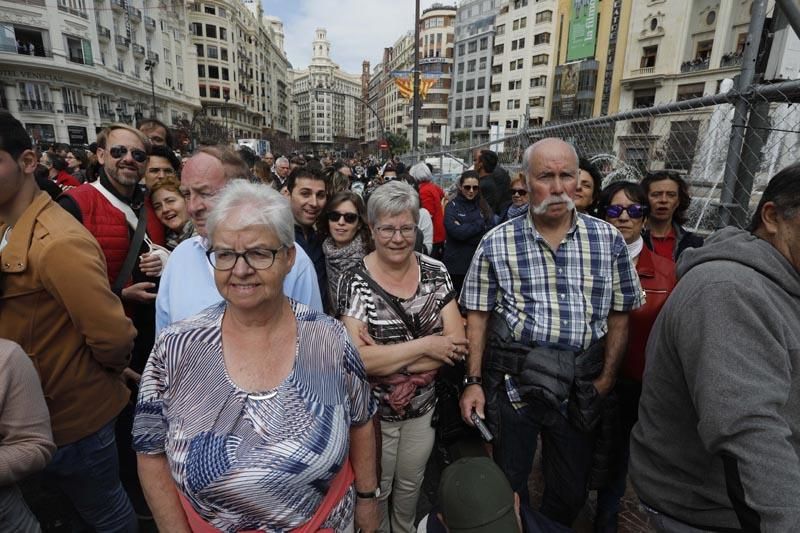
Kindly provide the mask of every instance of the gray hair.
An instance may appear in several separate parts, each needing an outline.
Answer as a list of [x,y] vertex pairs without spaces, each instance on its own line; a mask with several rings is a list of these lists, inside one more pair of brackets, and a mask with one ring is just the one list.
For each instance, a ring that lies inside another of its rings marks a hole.
[[290,164],[290,163],[289,159],[284,156],[282,156],[275,160],[275,165],[277,165],[279,163],[283,163]]
[[370,196],[368,201],[367,210],[368,220],[370,225],[375,225],[380,217],[390,217],[400,215],[406,212],[410,212],[416,224],[419,220],[419,198],[413,187],[404,181],[392,181],[377,188]]
[[259,183],[253,183],[243,180],[233,180],[220,191],[220,196],[216,205],[211,211],[207,220],[208,240],[213,244],[214,233],[218,226],[224,222],[231,225],[231,229],[238,230],[253,226],[262,226],[276,235],[281,245],[287,247],[294,247],[294,221],[288,199],[268,185]]
[[408,172],[413,177],[419,181],[430,181],[432,178],[432,174],[427,164],[423,162],[419,162],[411,167]]
[[579,158],[576,149],[572,144],[555,137],[551,137],[542,139],[528,146],[523,153],[521,169],[526,177],[530,175],[531,160],[533,155],[536,150],[553,143],[562,143],[569,147],[574,155],[577,166]]

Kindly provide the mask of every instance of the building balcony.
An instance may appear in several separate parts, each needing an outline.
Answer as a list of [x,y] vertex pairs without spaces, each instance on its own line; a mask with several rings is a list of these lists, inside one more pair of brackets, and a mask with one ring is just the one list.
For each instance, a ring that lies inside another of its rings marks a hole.
[[681,64],[680,71],[682,73],[695,72],[699,71],[708,70],[710,65],[709,58],[697,58],[684,62]]
[[106,109],[100,109],[99,112],[101,118],[106,120],[110,120],[112,121],[116,120],[116,116],[114,112]]
[[119,12],[124,12],[126,9],[126,5],[124,0],[111,0],[111,4],[112,10]]
[[115,38],[115,44],[118,49],[124,50],[128,50],[130,47],[130,40],[120,35],[116,35]]
[[71,104],[65,104],[64,109],[64,113],[67,114],[75,115],[88,116],[88,111],[86,106],[77,105]]
[[77,9],[64,5],[59,2],[58,6],[58,10],[64,13],[66,13],[81,17],[81,18],[88,19],[88,13],[83,10]]
[[18,101],[20,111],[42,112],[46,112],[53,113],[54,109],[53,102],[48,101],[26,100],[23,99]]
[[111,33],[109,29],[104,27],[100,25],[97,25],[98,40],[102,42],[109,42],[111,39]]
[[722,56],[720,63],[720,68],[741,67],[743,61],[743,57],[742,53],[736,52],[731,52]]
[[29,43],[23,44],[12,44],[8,45],[4,44],[0,44],[0,53],[5,53],[29,56],[52,58],[52,51],[39,45],[33,45]]
[[630,75],[633,76],[642,76],[653,75],[655,72],[655,67],[641,67],[643,68],[635,69],[631,70]]
[[142,21],[142,12],[140,9],[128,6],[128,10],[129,20],[134,23],[138,23]]
[[146,16],[144,18],[145,27],[147,31],[155,31],[156,27],[156,23],[154,19],[152,17]]
[[145,50],[144,46],[141,45],[136,43],[132,43],[131,48],[132,46],[132,51],[134,56],[139,57],[144,57],[145,55]]

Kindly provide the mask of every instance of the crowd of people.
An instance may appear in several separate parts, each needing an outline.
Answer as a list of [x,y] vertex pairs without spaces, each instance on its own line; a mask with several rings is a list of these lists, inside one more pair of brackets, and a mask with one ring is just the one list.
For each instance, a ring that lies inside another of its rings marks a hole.
[[[101,532],[138,531],[142,520],[153,520],[160,531],[569,532],[592,490],[598,491],[594,531],[617,532],[621,499],[630,480],[657,531],[794,531],[800,523],[800,163],[782,170],[768,182],[748,229],[725,228],[704,239],[683,227],[691,200],[685,178],[669,170],[653,170],[640,182],[603,182],[603,173],[565,141],[548,137],[526,148],[520,173],[507,173],[491,150],[478,150],[451,190],[442,190],[427,164],[266,154],[205,145],[181,159],[171,148],[168,128],[156,120],[108,126],[88,150],[55,144],[42,152],[12,115],[0,115],[0,531],[41,531],[19,485],[35,474],[69,501],[82,528]],[[439,480],[437,502],[426,517],[416,516],[426,465],[438,449],[450,463]],[[543,483],[542,506],[534,510],[528,489],[534,457],[541,444]],[[475,457],[457,458],[458,441],[480,441]]]

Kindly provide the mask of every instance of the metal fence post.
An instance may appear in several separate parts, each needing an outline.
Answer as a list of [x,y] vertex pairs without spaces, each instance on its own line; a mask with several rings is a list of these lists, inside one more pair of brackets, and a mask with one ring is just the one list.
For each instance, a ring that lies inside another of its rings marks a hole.
[[[723,185],[721,191],[719,210],[719,228],[724,227],[731,224],[734,209],[743,209],[740,205],[734,203],[737,180],[737,173],[744,143],[745,130],[750,102],[748,98],[739,97],[734,106],[734,114],[730,141],[726,159]],[[755,70],[758,51],[766,15],[766,6],[767,0],[753,0],[751,16],[747,40],[743,54],[742,67],[736,91],[743,94],[752,84],[755,77]],[[743,211],[747,212],[746,204]]]

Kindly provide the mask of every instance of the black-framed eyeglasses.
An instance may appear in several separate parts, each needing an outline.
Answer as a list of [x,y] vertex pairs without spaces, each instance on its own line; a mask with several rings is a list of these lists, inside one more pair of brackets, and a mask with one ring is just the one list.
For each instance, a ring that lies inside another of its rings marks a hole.
[[628,206],[616,205],[609,205],[606,209],[606,216],[610,218],[617,218],[621,215],[623,211],[626,211],[629,217],[635,219],[641,218],[647,214],[647,206],[642,206],[644,205],[634,203]]
[[119,159],[123,157],[130,151],[132,157],[136,162],[141,163],[145,162],[148,158],[147,153],[143,150],[135,148],[129,149],[122,145],[115,145],[108,149],[110,155],[115,159]]
[[401,236],[406,239],[416,238],[416,225],[405,225],[398,228],[391,226],[380,226],[375,228],[375,232],[384,240],[389,240],[393,238],[397,232],[400,232]]
[[477,191],[481,188],[477,185],[462,185],[462,190],[469,192],[473,191]]
[[352,224],[356,223],[359,217],[357,213],[344,213],[336,211],[332,211],[327,214],[327,220],[331,222],[337,222],[343,217],[347,224]]
[[512,196],[526,196],[529,192],[525,189],[512,189]]
[[270,268],[274,263],[276,255],[284,246],[277,249],[257,248],[246,250],[243,252],[236,252],[232,250],[208,250],[206,254],[208,261],[215,270],[224,271],[232,270],[235,266],[239,258],[242,257],[247,265],[256,270],[265,270]]

